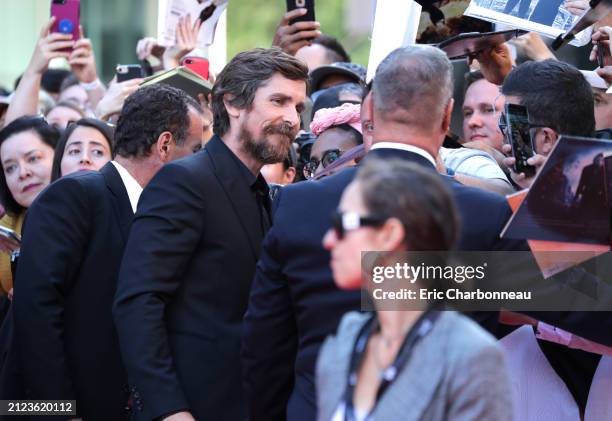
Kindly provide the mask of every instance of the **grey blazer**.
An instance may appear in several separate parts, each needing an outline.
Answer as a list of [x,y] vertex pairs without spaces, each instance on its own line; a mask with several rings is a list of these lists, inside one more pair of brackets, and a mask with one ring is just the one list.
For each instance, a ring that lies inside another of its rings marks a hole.
[[[502,352],[494,338],[469,319],[455,312],[446,311],[441,314],[430,333],[417,343],[410,359],[397,378],[386,391],[371,415],[375,421],[396,420],[408,421],[417,420],[484,421],[488,420],[497,421],[512,420],[511,390],[505,362]],[[335,336],[328,337],[321,350],[317,364],[316,376],[318,421],[329,421],[343,399],[353,345],[360,330],[371,314],[353,312],[345,315]]]

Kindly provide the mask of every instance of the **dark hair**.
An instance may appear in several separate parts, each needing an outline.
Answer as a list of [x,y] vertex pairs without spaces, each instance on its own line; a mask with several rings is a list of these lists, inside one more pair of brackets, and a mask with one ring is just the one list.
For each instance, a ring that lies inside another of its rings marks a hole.
[[263,49],[262,47],[238,53],[225,67],[219,75],[213,88],[212,98],[213,124],[213,130],[216,135],[222,136],[230,129],[230,120],[224,104],[224,95],[229,94],[228,102],[241,109],[246,109],[251,106],[258,88],[277,73],[291,80],[300,80],[308,84],[308,69],[301,61],[283,52],[278,48]]
[[178,146],[185,142],[190,122],[188,111],[189,102],[187,94],[183,91],[165,84],[155,84],[140,88],[126,99],[116,125],[115,134],[114,156],[118,155],[124,157],[144,158],[150,155],[152,146],[156,143],[160,135],[165,131],[171,132]]
[[79,85],[79,81],[77,77],[72,73],[70,73],[63,79],[60,85],[60,89],[59,91],[60,93],[69,88],[76,85]]
[[404,243],[409,251],[441,251],[453,249],[459,236],[459,218],[450,189],[435,172],[427,170],[413,163],[395,159],[387,160],[376,158],[366,158],[355,179],[360,183],[364,204],[371,216],[383,219],[396,218],[402,223],[405,233]]
[[[32,131],[36,133],[44,143],[55,149],[59,137],[59,133],[58,129],[48,124],[43,116],[23,116],[11,122],[0,131],[0,146],[9,138],[14,135],[27,131]],[[5,174],[3,168],[0,172],[0,201],[9,215],[15,216],[22,212],[24,208],[16,202],[7,185]]]
[[58,94],[61,90],[61,85],[65,78],[72,74],[70,71],[65,69],[48,69],[43,73],[41,83],[42,88],[49,93],[54,94]]
[[507,96],[518,96],[522,105],[528,109],[531,122],[552,128],[560,134],[591,137],[595,131],[594,105],[591,87],[579,70],[569,64],[559,61],[550,59],[542,61],[527,62],[518,66],[507,76],[502,87],[502,93]]
[[362,98],[364,89],[362,85],[355,83],[345,83],[324,89],[323,91],[314,102],[311,111],[311,121],[317,111],[323,108],[335,108],[340,106],[345,103],[351,103],[360,104],[362,101],[348,101],[339,99],[343,93],[354,93],[358,98]]
[[351,59],[345,49],[337,39],[327,35],[323,34],[316,38],[312,42],[312,44],[320,45],[326,48],[327,52],[327,57],[330,63],[339,62],[351,62]]
[[285,171],[292,167],[296,168],[298,159],[297,157],[297,153],[293,144],[288,147],[289,148],[287,156],[283,161],[283,168]]
[[338,125],[335,125],[331,126],[327,129],[325,131],[333,129],[338,129],[349,133],[353,139],[355,143],[356,146],[362,144],[363,142],[363,135],[357,130],[348,124],[342,124]]
[[51,175],[51,181],[54,181],[62,176],[61,171],[61,162],[63,158],[67,141],[78,126],[79,127],[87,127],[95,129],[103,135],[108,143],[112,157],[113,151],[114,128],[106,122],[92,118],[82,118],[76,122],[69,124],[60,137],[55,148],[55,151]]

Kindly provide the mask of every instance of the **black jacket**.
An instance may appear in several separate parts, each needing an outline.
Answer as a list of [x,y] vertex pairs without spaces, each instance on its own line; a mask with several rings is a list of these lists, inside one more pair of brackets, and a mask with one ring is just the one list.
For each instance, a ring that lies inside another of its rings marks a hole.
[[[120,420],[126,418],[127,390],[127,377],[122,364],[111,312],[117,277],[129,226],[133,213],[124,184],[112,163],[108,163],[100,171],[74,174],[61,178],[42,192],[29,209],[23,235],[23,241],[14,289],[14,344],[18,351],[9,355],[17,356],[27,399],[76,399],[78,416],[88,420]],[[7,361],[7,365],[12,366],[15,361]]]
[[[336,288],[329,265],[330,255],[322,246],[323,236],[330,226],[332,212],[337,206],[343,190],[353,179],[357,168],[350,168],[317,182],[305,182],[283,188],[275,203],[274,224],[266,238],[254,280],[245,321],[242,355],[244,378],[251,420],[311,420],[316,418],[314,382],[314,370],[318,351],[326,336],[334,333],[343,314],[360,308],[360,291],[342,291]],[[464,186],[448,177],[444,177],[452,189],[461,215],[462,228],[459,248],[463,250],[495,250],[515,248],[521,242],[511,242],[499,239],[499,235],[511,212],[503,197],[477,189]],[[434,167],[426,158],[414,153],[396,149],[374,149],[365,158],[376,156],[386,159],[395,158],[413,162],[435,171]]]
[[220,138],[214,137],[200,153],[165,165],[144,190],[131,230],[119,278],[114,314],[122,352],[131,383],[135,390],[136,418],[149,420],[187,409],[198,419],[230,420],[245,419],[242,393],[239,355],[242,320],[248,301],[248,295],[263,236],[260,211],[253,192],[245,178],[242,165]]

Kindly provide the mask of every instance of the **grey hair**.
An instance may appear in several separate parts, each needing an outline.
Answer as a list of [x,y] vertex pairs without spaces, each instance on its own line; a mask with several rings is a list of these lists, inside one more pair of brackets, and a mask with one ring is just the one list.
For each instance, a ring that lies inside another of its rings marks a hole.
[[431,130],[441,123],[446,108],[453,95],[453,74],[452,65],[446,54],[439,49],[431,46],[421,45],[413,45],[400,48],[393,51],[382,61],[377,69],[373,83],[373,89],[374,109],[379,113],[383,114],[383,119],[397,121],[424,130]]

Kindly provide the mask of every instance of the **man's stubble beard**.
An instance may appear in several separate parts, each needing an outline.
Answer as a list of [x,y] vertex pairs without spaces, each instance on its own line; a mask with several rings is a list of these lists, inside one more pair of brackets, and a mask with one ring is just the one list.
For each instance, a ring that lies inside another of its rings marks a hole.
[[[290,146],[298,131],[288,124],[272,125],[266,126],[263,131],[261,139],[256,139],[250,131],[246,128],[246,124],[243,124],[240,129],[239,137],[245,151],[248,154],[264,165],[282,162],[288,155]],[[277,135],[281,141],[277,143],[269,138],[274,135]]]

